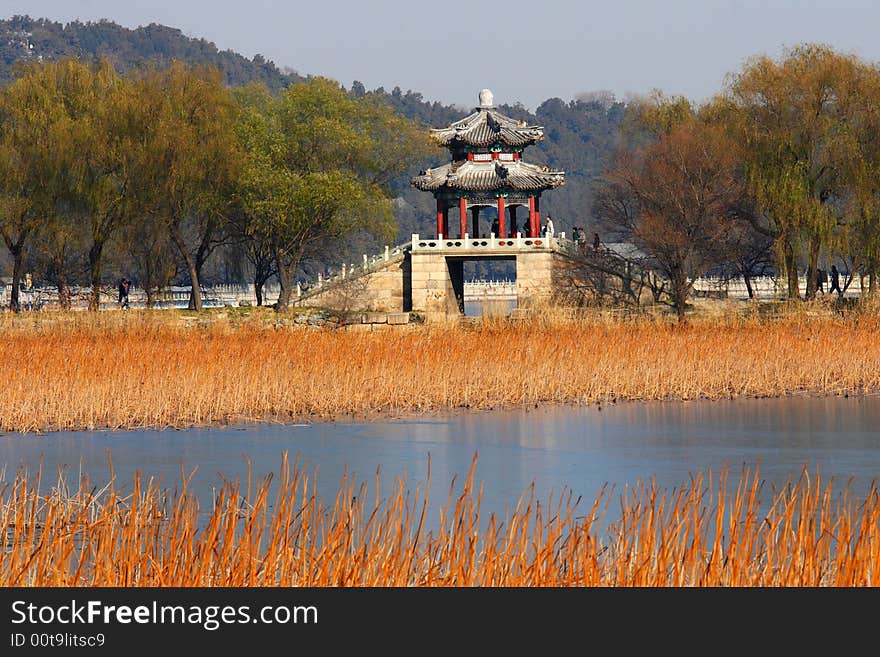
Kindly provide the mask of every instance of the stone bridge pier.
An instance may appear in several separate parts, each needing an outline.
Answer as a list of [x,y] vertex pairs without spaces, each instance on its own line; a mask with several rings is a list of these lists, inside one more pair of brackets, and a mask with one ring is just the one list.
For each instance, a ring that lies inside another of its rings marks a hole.
[[549,301],[553,293],[554,272],[560,257],[544,238],[531,239],[525,238],[498,239],[493,237],[482,239],[420,239],[414,234],[409,260],[410,279],[408,287],[412,310],[423,313],[428,321],[453,319],[464,313],[464,262],[489,260],[516,261],[517,304],[521,306]]

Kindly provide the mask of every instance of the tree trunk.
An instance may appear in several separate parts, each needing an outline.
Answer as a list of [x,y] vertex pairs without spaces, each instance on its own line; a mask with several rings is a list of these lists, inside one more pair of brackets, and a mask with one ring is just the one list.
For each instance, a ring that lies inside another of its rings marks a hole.
[[647,277],[643,279],[649,287],[652,295],[653,303],[658,304],[665,290],[665,283],[660,285],[658,276],[652,272],[648,272]]
[[266,284],[273,274],[272,262],[275,256],[271,256],[268,258],[259,258],[255,257],[252,261],[254,265],[254,283],[257,306],[262,306],[265,301],[263,291]]
[[628,296],[633,297],[635,296],[632,287],[632,282],[631,267],[629,263],[624,264],[624,273],[622,277],[622,281],[621,285],[623,294]]
[[256,271],[254,277],[254,283],[257,306],[262,306],[264,302],[263,290],[266,283],[271,276],[271,274],[267,274]]
[[20,294],[20,283],[22,278],[23,262],[23,249],[21,245],[10,248],[13,258],[13,270],[12,287],[9,307],[13,311],[17,313],[21,311]]
[[101,258],[104,242],[95,242],[89,250],[89,261],[91,289],[88,306],[89,311],[95,312],[100,309],[101,264]]
[[800,299],[798,274],[796,266],[796,259],[793,247],[787,239],[784,244],[784,265],[786,270],[788,289],[788,299]]
[[154,288],[149,285],[145,285],[145,290],[146,300],[145,304],[147,309],[153,309],[155,302],[155,295]]
[[754,291],[751,282],[751,278],[748,273],[744,271],[743,276],[744,281],[747,291],[749,299],[754,299]]
[[683,323],[685,319],[686,305],[689,289],[689,285],[686,276],[682,275],[675,275],[671,281],[671,291],[674,305],[679,323]]
[[187,248],[176,227],[171,230],[171,238],[181,256],[185,261],[191,284],[191,291],[189,300],[188,309],[200,312],[203,310],[202,298],[200,286],[200,281],[199,268],[194,258]]
[[806,290],[805,299],[810,300],[815,299],[818,286],[818,263],[820,247],[820,240],[814,236],[810,241],[809,258],[807,272]]
[[188,309],[200,312],[203,310],[203,303],[200,285],[200,278],[199,269],[196,265],[195,261],[191,256],[186,256],[185,259],[191,282],[191,291],[189,300]]
[[263,305],[263,284],[257,280],[254,281],[255,288],[256,304],[258,307]]
[[277,260],[278,272],[278,277],[280,284],[280,294],[275,308],[278,313],[288,311],[292,292],[293,268],[286,266],[279,257]]
[[61,309],[67,311],[71,309],[71,298],[70,291],[61,263],[56,262],[56,272],[57,282],[56,284],[58,295],[59,304]]
[[294,279],[304,255],[304,251],[302,247],[291,255],[275,243],[271,247],[277,270],[276,275],[280,284],[280,291],[278,300],[275,306],[276,312],[286,312],[289,308],[293,290]]

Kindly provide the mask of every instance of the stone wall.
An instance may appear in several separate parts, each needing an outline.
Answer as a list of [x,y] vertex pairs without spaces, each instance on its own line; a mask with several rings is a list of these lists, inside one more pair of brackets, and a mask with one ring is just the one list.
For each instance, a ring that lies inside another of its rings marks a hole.
[[295,303],[302,305],[324,307],[343,312],[358,312],[369,311],[398,313],[410,310],[405,302],[404,288],[409,286],[409,257],[390,262],[382,268],[364,275],[353,274],[348,279],[327,284],[327,290],[311,295]]
[[[434,253],[418,253],[411,256],[411,277],[412,311],[423,313],[427,321],[435,321],[458,317],[461,313],[456,297],[449,265],[446,255]],[[451,267],[460,269],[462,264],[453,262]]]
[[517,300],[519,306],[537,305],[551,302],[555,274],[560,256],[550,251],[520,252],[516,259],[516,272]]

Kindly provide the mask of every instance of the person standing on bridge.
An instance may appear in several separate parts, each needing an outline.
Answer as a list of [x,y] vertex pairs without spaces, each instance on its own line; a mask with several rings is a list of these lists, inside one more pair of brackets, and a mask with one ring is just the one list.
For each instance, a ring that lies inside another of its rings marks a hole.
[[553,238],[554,234],[554,225],[551,216],[548,214],[546,217],[546,221],[545,225],[544,234],[546,238]]

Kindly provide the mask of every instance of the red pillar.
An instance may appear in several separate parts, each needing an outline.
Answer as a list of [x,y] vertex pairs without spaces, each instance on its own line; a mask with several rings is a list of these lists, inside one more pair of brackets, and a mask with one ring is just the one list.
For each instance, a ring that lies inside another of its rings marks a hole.
[[529,237],[536,237],[538,233],[537,230],[537,224],[535,216],[535,198],[531,196],[529,198]]
[[438,239],[441,234],[444,234],[444,212],[443,203],[441,199],[437,197],[437,231]]
[[535,227],[535,236],[541,236],[541,230],[540,207],[540,200],[538,196],[534,197],[535,213],[535,219],[534,223]]
[[465,234],[467,231],[467,200],[462,197],[459,201],[460,223],[460,235],[461,239],[464,239]]
[[501,238],[506,238],[506,228],[505,205],[505,199],[503,196],[499,196],[498,201],[499,236]]

